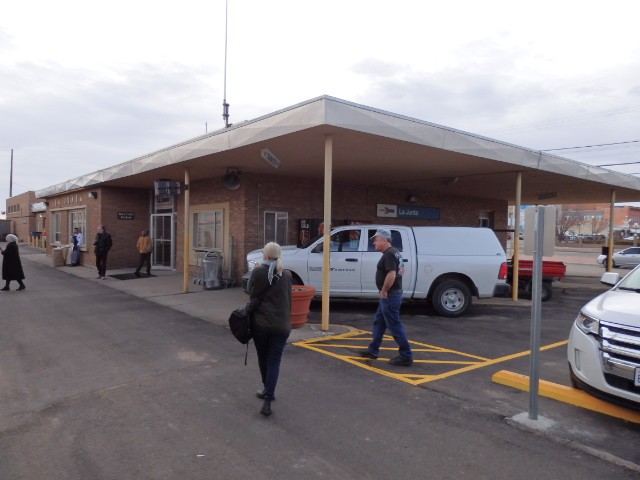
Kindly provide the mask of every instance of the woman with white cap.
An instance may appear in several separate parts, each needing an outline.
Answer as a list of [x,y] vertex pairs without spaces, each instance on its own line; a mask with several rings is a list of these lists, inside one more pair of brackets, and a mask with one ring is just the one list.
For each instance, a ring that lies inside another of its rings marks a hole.
[[5,280],[5,286],[0,291],[8,291],[9,287],[10,281],[15,280],[18,282],[19,286],[18,290],[24,290],[26,287],[22,281],[25,277],[22,267],[17,243],[18,239],[14,234],[10,234],[5,237],[8,243],[4,250],[0,248],[0,252],[3,256],[2,275],[2,279]]

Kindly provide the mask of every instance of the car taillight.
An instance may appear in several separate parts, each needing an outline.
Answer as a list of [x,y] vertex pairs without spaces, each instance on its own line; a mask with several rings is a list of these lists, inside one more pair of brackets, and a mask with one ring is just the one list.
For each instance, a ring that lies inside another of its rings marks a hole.
[[508,267],[506,262],[503,262],[500,267],[499,274],[498,278],[502,280],[507,279]]

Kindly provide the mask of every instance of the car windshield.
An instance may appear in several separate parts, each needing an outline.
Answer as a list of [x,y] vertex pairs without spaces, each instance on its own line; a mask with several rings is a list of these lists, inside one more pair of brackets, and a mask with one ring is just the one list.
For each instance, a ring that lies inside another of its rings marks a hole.
[[640,291],[640,268],[636,268],[628,274],[621,282],[618,287],[620,289]]

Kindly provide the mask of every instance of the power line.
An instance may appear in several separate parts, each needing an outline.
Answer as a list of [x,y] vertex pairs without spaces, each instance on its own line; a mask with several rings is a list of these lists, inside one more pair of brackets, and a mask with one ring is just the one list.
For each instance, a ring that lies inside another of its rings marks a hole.
[[606,146],[623,145],[625,144],[640,143],[640,140],[633,140],[635,141],[630,141],[618,142],[602,144],[590,145],[582,146],[568,147],[552,149],[548,149],[540,150],[546,152],[555,151],[586,148],[590,148]]

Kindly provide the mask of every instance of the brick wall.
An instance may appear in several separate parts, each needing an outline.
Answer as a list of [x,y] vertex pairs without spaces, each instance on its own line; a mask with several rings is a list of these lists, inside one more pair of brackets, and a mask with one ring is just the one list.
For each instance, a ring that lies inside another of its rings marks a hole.
[[[16,195],[6,200],[6,218],[13,222],[12,227],[13,233],[18,237],[20,242],[28,242],[31,232],[36,231],[36,214],[31,212],[31,204],[37,202],[34,191],[30,191],[19,195]],[[18,211],[14,211],[17,207]]]

